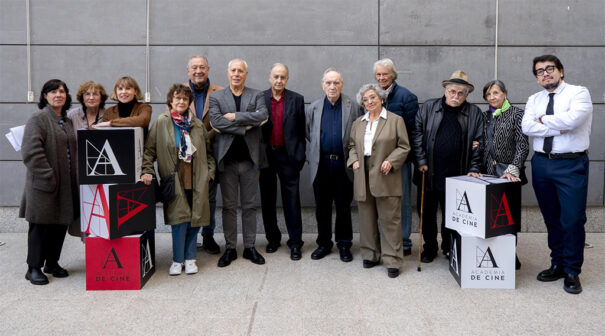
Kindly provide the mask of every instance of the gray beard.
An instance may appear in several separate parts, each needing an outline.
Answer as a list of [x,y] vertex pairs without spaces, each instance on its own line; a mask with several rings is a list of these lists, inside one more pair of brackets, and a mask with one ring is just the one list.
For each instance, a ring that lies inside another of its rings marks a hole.
[[560,79],[557,83],[555,83],[543,85],[544,89],[549,90],[554,89],[558,87],[561,81]]

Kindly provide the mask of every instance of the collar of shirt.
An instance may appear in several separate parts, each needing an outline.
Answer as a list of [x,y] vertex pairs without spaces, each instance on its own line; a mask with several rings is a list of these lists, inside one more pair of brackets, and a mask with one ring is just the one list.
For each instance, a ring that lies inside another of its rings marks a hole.
[[342,99],[342,95],[340,95],[337,101],[333,104],[328,100],[327,96],[325,97],[324,102],[324,106],[327,106],[332,108],[333,109],[338,109],[341,105]]
[[388,97],[393,89],[393,88],[395,85],[395,81],[393,81],[391,85],[386,89],[383,90],[386,92],[387,97]]
[[[379,118],[387,119],[387,112],[385,108],[383,106],[382,109],[380,113]],[[362,120],[370,122],[369,121],[369,112],[366,112],[362,118]]]
[[271,99],[276,101],[278,102],[284,100],[285,98],[286,93],[284,88],[284,91],[283,91],[280,99],[276,99],[273,94],[273,90],[270,89],[269,92],[270,90],[270,97]]

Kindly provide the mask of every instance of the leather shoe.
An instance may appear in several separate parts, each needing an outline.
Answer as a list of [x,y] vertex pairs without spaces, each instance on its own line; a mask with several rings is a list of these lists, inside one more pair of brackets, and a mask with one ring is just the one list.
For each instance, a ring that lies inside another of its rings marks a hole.
[[375,266],[379,265],[380,262],[379,261],[363,260],[363,268],[367,268],[366,269],[375,267]]
[[49,281],[45,274],[43,273],[42,272],[40,268],[29,267],[25,277],[28,280],[34,285],[45,285],[49,283]]
[[251,261],[255,264],[256,264],[260,265],[265,264],[265,259],[258,253],[254,247],[249,247],[251,248],[245,248],[243,254],[243,258],[247,259]]
[[277,242],[271,241],[267,244],[266,248],[266,252],[268,253],[272,253],[276,252],[281,245],[280,242]]
[[44,273],[51,274],[55,277],[58,278],[64,278],[68,276],[70,276],[69,275],[68,271],[57,264],[58,265],[52,266],[50,266],[46,265],[43,269]]
[[394,278],[398,277],[399,273],[399,269],[397,268],[388,268],[387,273],[389,278]]
[[225,267],[229,265],[233,261],[237,259],[237,253],[235,249],[231,248],[227,248],[224,253],[221,257],[218,262],[218,267]]
[[331,248],[326,247],[322,246],[320,246],[312,253],[311,258],[311,259],[316,260],[322,259],[323,258],[331,252]]
[[562,278],[566,277],[566,273],[564,271],[562,266],[555,265],[551,265],[550,269],[544,270],[537,275],[537,279],[538,281],[547,282],[555,281]]
[[219,246],[214,239],[212,235],[209,234],[201,236],[203,237],[203,241],[202,248],[209,254],[219,254],[220,252],[220,248]]
[[566,292],[572,294],[578,294],[582,292],[582,287],[578,275],[566,274],[566,276],[564,280],[564,285],[563,287]]
[[344,262],[349,262],[353,260],[353,257],[350,251],[350,248],[348,247],[339,247],[340,260]]
[[430,253],[426,251],[423,251],[421,254],[421,262],[426,263],[430,263],[435,259],[436,255],[435,253]]
[[412,252],[411,247],[406,247],[408,248],[404,248],[403,252],[404,256],[410,256]]
[[299,260],[302,258],[302,254],[301,249],[300,247],[293,247],[291,248],[290,259],[293,260]]

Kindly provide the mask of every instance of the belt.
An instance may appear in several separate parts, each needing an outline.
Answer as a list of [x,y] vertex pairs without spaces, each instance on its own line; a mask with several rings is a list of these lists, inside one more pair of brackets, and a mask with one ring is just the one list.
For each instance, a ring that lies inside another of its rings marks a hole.
[[338,160],[342,157],[341,156],[333,154],[322,154],[322,156],[331,160],[337,161]]
[[583,152],[579,152],[559,153],[552,153],[548,154],[541,152],[535,152],[535,154],[552,159],[574,159],[584,155],[588,153],[584,150]]
[[280,150],[284,148],[284,146],[278,146],[270,145],[270,149],[273,150]]

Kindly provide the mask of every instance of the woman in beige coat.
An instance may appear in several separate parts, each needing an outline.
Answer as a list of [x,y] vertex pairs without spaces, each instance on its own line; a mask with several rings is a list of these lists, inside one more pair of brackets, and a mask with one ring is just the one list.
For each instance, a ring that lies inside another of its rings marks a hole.
[[208,196],[209,181],[213,180],[215,175],[215,162],[210,152],[210,141],[203,123],[188,109],[193,97],[190,87],[180,84],[173,84],[167,95],[167,103],[169,110],[158,117],[151,128],[145,146],[141,179],[146,184],[150,184],[155,173],[153,164],[156,159],[161,181],[175,173],[174,197],[170,202],[164,203],[164,215],[165,223],[171,225],[173,248],[173,262],[169,271],[170,275],[180,275],[184,264],[186,274],[192,274],[197,273],[198,269],[196,265],[196,236],[202,226],[208,226],[210,219],[210,212]]
[[[364,268],[371,268],[383,261],[388,270],[387,275],[392,278],[398,277],[403,259],[403,249],[401,237],[401,175],[399,170],[404,162],[410,149],[407,133],[403,118],[386,110],[382,105],[388,94],[376,84],[368,84],[361,87],[357,95],[358,104],[363,105],[367,112],[352,124],[347,166],[354,170],[354,197],[358,202],[360,229],[360,244]],[[380,236],[377,222],[380,221]]]

